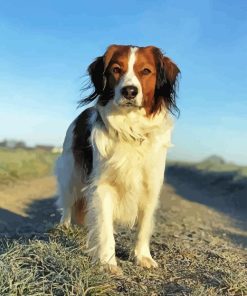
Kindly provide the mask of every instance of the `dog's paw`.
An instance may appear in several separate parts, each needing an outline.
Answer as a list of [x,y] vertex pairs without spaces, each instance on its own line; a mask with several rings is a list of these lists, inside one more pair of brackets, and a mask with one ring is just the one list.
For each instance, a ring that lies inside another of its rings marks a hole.
[[117,276],[121,276],[123,275],[123,271],[122,271],[121,267],[118,266],[114,264],[104,264],[103,267],[103,269],[113,275]]
[[157,262],[156,261],[152,259],[152,257],[143,256],[141,257],[136,257],[136,261],[137,265],[138,265],[145,268],[157,268],[158,266]]
[[61,228],[69,229],[71,226],[71,221],[70,216],[66,217],[63,215],[62,216],[60,220],[59,225]]
[[70,228],[71,226],[71,222],[69,221],[61,221],[59,224],[60,227],[66,229],[66,230]]

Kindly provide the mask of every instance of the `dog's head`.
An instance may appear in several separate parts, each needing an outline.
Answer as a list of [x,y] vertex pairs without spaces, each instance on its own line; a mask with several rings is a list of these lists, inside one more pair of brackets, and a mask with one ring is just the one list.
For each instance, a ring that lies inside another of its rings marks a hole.
[[143,47],[116,45],[111,45],[107,50],[103,56],[97,58],[88,68],[88,72],[95,91],[81,103],[87,103],[92,101],[98,97],[98,104],[105,105],[110,101],[122,108],[144,108],[147,115],[155,115],[164,105],[170,112],[178,111],[176,103],[176,84],[178,75],[180,71],[176,64],[167,57],[162,54],[161,50],[153,46]]

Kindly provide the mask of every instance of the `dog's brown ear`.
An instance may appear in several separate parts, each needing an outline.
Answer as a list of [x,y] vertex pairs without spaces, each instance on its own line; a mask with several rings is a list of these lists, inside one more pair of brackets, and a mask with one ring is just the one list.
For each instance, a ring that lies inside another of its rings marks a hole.
[[163,61],[164,67],[166,78],[172,86],[173,85],[176,83],[176,80],[180,71],[176,64],[169,58],[165,56],[163,56]]
[[117,47],[116,45],[112,45],[107,48],[107,49],[104,55],[96,58],[89,66],[87,70],[91,82],[90,85],[85,87],[84,89],[86,90],[90,88],[92,85],[93,89],[93,92],[87,97],[80,101],[79,102],[79,106],[87,105],[88,104],[93,102],[97,97],[102,95],[106,86],[106,82],[105,71]]
[[100,95],[103,93],[106,83],[105,71],[108,66],[113,55],[117,47],[116,45],[110,45],[107,49],[104,55],[96,58],[93,63],[90,64],[88,68],[88,73],[90,77],[92,83],[94,87],[96,96]]
[[107,49],[105,53],[103,59],[104,57],[104,71],[105,71],[109,64],[114,54],[118,47],[117,45],[113,44],[114,45],[110,45]]
[[155,48],[154,53],[156,60],[157,73],[156,82],[155,96],[155,100],[154,113],[161,105],[163,101],[166,107],[171,113],[175,114],[179,114],[179,110],[176,103],[176,89],[178,81],[178,78],[180,71],[176,64],[169,58],[163,55],[161,51],[157,48]]

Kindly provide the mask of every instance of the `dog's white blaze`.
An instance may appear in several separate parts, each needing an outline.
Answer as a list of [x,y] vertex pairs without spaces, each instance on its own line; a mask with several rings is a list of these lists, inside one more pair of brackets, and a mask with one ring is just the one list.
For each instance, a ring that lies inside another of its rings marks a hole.
[[128,69],[121,79],[118,85],[115,90],[115,95],[114,99],[116,103],[118,103],[122,100],[126,100],[122,97],[121,93],[121,89],[125,86],[133,86],[137,87],[138,91],[138,93],[135,99],[135,105],[140,106],[142,105],[142,99],[143,95],[142,91],[141,84],[134,72],[134,65],[136,61],[136,53],[139,49],[136,47],[130,47],[130,52],[128,64]]
[[133,47],[131,47],[130,50],[130,54],[128,64],[128,69],[126,73],[123,77],[123,79],[124,85],[122,86],[129,85],[134,85],[140,83],[139,82],[134,72],[134,66],[136,59],[136,53],[138,49],[139,48]]

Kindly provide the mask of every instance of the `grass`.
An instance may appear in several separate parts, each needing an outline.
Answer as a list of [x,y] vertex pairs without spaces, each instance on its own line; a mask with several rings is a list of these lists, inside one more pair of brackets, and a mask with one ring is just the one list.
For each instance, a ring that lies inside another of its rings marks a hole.
[[170,166],[175,166],[183,168],[193,169],[205,174],[208,173],[216,173],[224,175],[225,174],[233,174],[236,180],[240,180],[244,178],[247,178],[247,166],[241,166],[230,162],[226,162],[220,157],[216,156],[212,156],[200,162],[195,163],[191,162],[176,162],[174,161],[169,163]]
[[6,239],[1,243],[0,268],[0,295],[24,295],[28,296],[55,295],[147,295],[208,295],[247,295],[247,278],[246,261],[239,259],[238,252],[231,249],[220,241],[214,241],[213,246],[199,240],[188,245],[166,233],[166,240],[161,232],[157,231],[152,250],[154,257],[160,265],[159,269],[147,270],[135,266],[131,257],[126,250],[130,247],[132,232],[123,232],[117,236],[117,252],[120,259],[120,264],[124,271],[124,275],[120,277],[115,277],[106,273],[97,265],[91,263],[85,252],[85,236],[82,230],[78,229],[70,230],[65,230],[57,228],[46,237],[26,241],[22,240],[10,242]]
[[[89,259],[83,253],[82,248],[84,244],[83,235],[78,236],[78,231],[73,233],[73,237],[69,234],[69,239],[60,233],[60,237],[56,232],[47,241],[34,239],[33,241],[15,241],[11,243],[7,241],[2,242],[1,251],[2,251],[0,267],[0,295],[28,295],[32,296],[45,295],[101,295],[106,292],[111,290],[111,286],[107,282],[107,275],[99,272],[99,268],[90,264]],[[80,241],[80,247],[78,244]]]
[[54,162],[57,157],[57,155],[50,152],[40,150],[10,149],[0,148],[0,185],[6,185],[22,180],[30,179],[44,176],[52,173],[53,171]]

